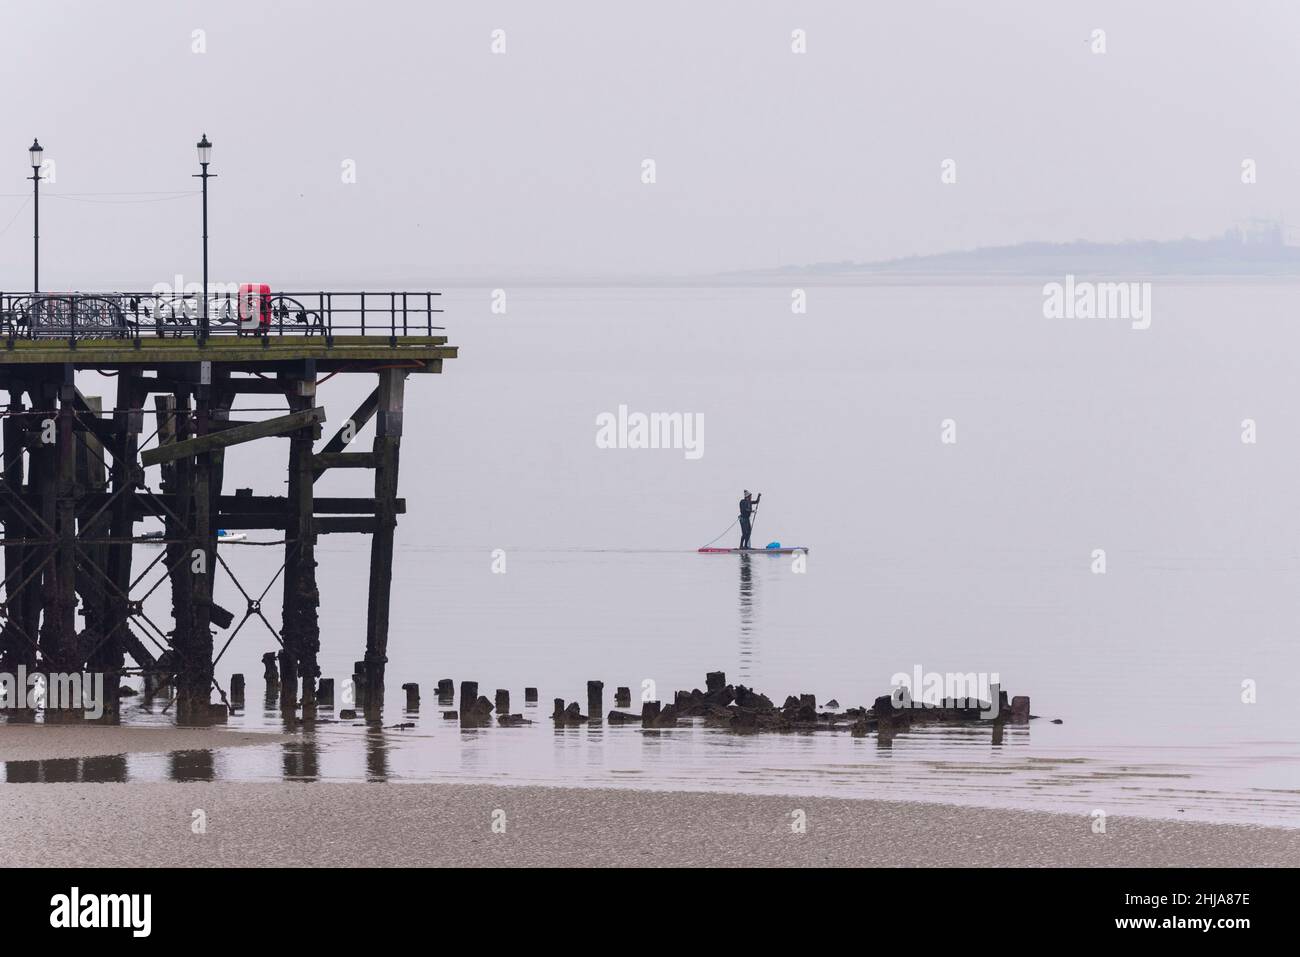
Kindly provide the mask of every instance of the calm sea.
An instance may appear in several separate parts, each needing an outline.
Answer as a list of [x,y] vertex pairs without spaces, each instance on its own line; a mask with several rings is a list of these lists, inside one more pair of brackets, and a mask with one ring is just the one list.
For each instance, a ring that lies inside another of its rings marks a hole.
[[[1041,281],[1016,284],[807,287],[807,313],[791,312],[791,288],[508,288],[506,314],[492,314],[489,288],[448,291],[446,323],[462,354],[439,375],[409,379],[401,483],[408,510],[398,530],[386,724],[416,722],[402,731],[323,721],[302,743],[194,756],[128,756],[118,777],[510,782],[807,793],[1284,824],[1300,824],[1300,406],[1296,285],[1154,282],[1150,329],[1136,331],[1127,320],[1044,319]],[[841,734],[735,736],[694,726],[661,733],[609,726],[556,731],[548,720],[553,697],[583,701],[588,678],[639,692],[648,680],[665,701],[716,669],[779,700],[802,692],[856,706],[887,692],[893,674],[922,672],[997,673],[1008,693],[1030,695],[1036,720],[995,743],[988,727],[919,730],[884,742]],[[363,652],[367,550],[361,537],[326,536],[319,547],[325,673],[342,682]],[[598,415],[637,410],[703,416],[702,450],[597,448]],[[432,688],[441,677],[478,680],[482,695],[503,687],[534,726],[465,731],[441,719]],[[743,487],[764,493],[753,540],[811,547],[805,571],[787,557],[695,554],[732,522]],[[248,622],[216,669],[223,688],[234,670],[248,675],[250,710],[231,725],[274,729],[279,717],[260,708],[260,657],[276,643],[259,621]],[[277,548],[222,546],[245,590],[259,594],[281,566]],[[282,467],[251,448],[230,453],[228,487],[283,488]],[[337,375],[320,389],[332,423],[342,422],[372,384]],[[363,473],[347,471],[322,478],[317,494],[367,494]],[[425,709],[405,716],[399,685],[420,682]],[[244,602],[225,580],[217,598],[236,611]],[[278,623],[279,582],[266,595],[268,616]],[[524,686],[540,688],[541,706],[523,707]],[[1256,442],[1242,442],[1244,420],[1253,419]]]

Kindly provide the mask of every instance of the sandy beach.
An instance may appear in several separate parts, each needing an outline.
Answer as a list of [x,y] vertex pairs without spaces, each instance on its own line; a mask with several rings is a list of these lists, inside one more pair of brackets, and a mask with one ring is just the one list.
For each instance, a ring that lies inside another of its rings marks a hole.
[[[1112,816],[1104,834],[1093,834],[1091,818],[1073,815],[908,802],[663,791],[426,783],[258,783],[220,781],[183,783],[20,783],[0,785],[0,835],[11,859],[46,866],[412,866],[1172,866],[1300,866],[1300,830]],[[0,727],[0,760],[38,760],[279,743],[288,736],[224,729],[4,725]],[[205,832],[195,834],[196,811],[204,812]]]
[[[912,803],[673,792],[435,784],[268,784],[210,783],[4,785],[0,804],[0,830],[10,859],[43,866],[528,866],[1213,866],[1295,866],[1300,864],[1300,830],[1111,818],[1105,835],[1093,834],[1088,819],[1065,815]],[[196,810],[206,816],[206,834],[192,832]],[[806,832],[794,833],[795,811],[803,811]]]

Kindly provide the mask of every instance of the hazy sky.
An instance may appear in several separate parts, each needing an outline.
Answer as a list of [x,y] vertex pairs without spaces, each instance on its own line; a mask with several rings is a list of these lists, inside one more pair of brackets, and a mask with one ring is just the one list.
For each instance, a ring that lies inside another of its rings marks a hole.
[[[1031,239],[1118,239],[1213,234],[1249,216],[1300,216],[1300,129],[1293,106],[1300,83],[1300,8],[1293,3],[831,2],[493,2],[4,2],[0,10],[0,143],[0,288],[30,286],[31,216],[26,148],[38,135],[57,177],[42,189],[42,272],[46,289],[199,277],[199,198],[55,195],[197,188],[194,142],[205,131],[215,144],[211,212],[213,280],[294,282],[685,274],[841,259],[866,260]],[[1258,183],[1240,183],[1244,158],[1258,163]],[[940,183],[940,163],[957,162],[957,184]],[[790,51],[794,29],[806,30],[807,53]],[[1105,30],[1107,53],[1090,50],[1092,30]],[[657,183],[640,182],[646,158],[656,161]],[[490,50],[496,29],[505,30],[506,54]],[[194,30],[205,30],[206,53],[192,52]],[[342,182],[344,161],[355,161],[356,183]]]

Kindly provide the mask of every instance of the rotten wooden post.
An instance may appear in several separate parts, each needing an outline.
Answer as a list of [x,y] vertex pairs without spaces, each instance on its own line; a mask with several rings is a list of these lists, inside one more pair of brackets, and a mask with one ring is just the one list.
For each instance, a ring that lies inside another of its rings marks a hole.
[[420,707],[420,695],[418,683],[410,682],[402,685],[402,689],[405,693],[406,697],[406,711],[418,711]]
[[477,702],[478,694],[478,683],[471,681],[462,681],[460,687],[460,697],[459,706],[462,714],[472,709]]

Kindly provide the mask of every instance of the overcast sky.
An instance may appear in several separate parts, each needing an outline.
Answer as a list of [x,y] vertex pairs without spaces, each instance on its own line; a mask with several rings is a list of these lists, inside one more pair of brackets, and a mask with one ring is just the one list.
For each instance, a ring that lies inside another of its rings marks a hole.
[[[42,275],[47,289],[198,278],[200,261],[198,196],[78,196],[74,194],[197,189],[194,143],[205,131],[215,144],[211,203],[212,279],[296,281],[674,275],[844,259],[868,260],[1025,240],[1160,238],[1213,234],[1251,215],[1300,219],[1299,6],[1293,3],[849,2],[424,2],[5,2],[0,9],[0,288],[30,286],[31,218],[26,148],[39,136],[57,177],[42,193]],[[940,183],[940,165],[948,157],[957,162],[957,184]],[[1258,183],[1240,183],[1245,158],[1258,162]],[[790,50],[795,29],[806,30],[807,53]],[[657,183],[641,182],[644,159],[655,160]],[[492,53],[492,31],[505,30],[506,53]],[[1094,29],[1105,30],[1106,53],[1090,49]],[[192,52],[195,30],[205,31],[206,53]],[[356,183],[342,182],[347,160],[355,161]]]

